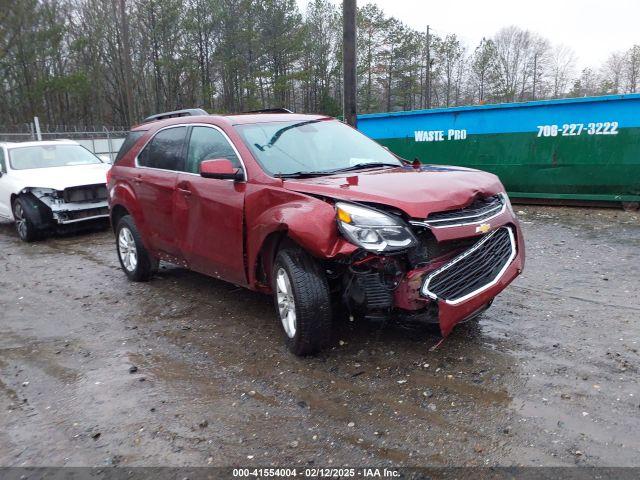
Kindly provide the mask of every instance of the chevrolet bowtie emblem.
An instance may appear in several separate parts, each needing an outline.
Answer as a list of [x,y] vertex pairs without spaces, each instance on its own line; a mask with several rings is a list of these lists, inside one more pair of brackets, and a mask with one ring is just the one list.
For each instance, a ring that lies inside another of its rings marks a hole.
[[489,224],[481,224],[480,226],[476,227],[476,233],[486,233],[491,229],[491,225]]

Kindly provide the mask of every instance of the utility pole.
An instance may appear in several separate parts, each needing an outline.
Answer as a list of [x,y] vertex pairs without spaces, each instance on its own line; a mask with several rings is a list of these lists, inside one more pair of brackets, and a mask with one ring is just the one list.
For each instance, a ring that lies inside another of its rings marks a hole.
[[426,42],[427,46],[426,59],[427,64],[426,73],[426,108],[429,109],[431,108],[431,74],[430,70],[431,66],[430,49],[430,27],[428,24],[427,29],[427,35]]
[[356,0],[343,0],[343,63],[344,77],[343,86],[344,90],[343,99],[343,111],[344,121],[351,126],[356,127],[357,119],[357,108],[356,97],[357,93],[356,74],[356,15],[357,9]]
[[130,34],[128,19],[126,9],[126,0],[119,0],[118,4],[122,39],[121,48],[123,63],[124,97],[125,109],[125,118],[129,127],[135,123],[134,118],[135,114],[134,110],[133,87],[133,76],[132,72]]

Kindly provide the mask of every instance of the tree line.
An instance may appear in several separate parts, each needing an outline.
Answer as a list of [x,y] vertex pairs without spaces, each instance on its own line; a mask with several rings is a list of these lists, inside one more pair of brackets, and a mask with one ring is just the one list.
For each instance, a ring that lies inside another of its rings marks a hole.
[[[340,115],[342,99],[342,26],[341,9],[328,0],[311,0],[302,12],[295,0],[19,0],[0,0],[0,125],[27,123],[35,114],[48,125],[133,125],[149,114],[181,108],[200,107],[212,112],[227,113],[282,106],[297,111]],[[417,31],[370,3],[358,10],[358,106],[361,113],[640,91],[640,44],[611,55],[604,65],[575,72],[575,55],[568,47],[553,45],[540,35],[511,25],[469,49],[455,33]]]

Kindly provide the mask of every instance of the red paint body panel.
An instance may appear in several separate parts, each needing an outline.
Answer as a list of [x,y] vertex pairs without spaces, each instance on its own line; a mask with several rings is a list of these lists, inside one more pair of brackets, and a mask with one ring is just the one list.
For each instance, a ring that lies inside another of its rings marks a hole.
[[[367,203],[399,210],[411,219],[424,220],[430,213],[463,208],[479,196],[491,196],[505,191],[498,178],[491,174],[458,167],[418,167],[380,168],[315,178],[283,180],[271,177],[264,172],[235,129],[235,125],[265,122],[325,119],[321,116],[281,114],[254,114],[250,115],[184,117],[143,124],[133,129],[146,132],[111,170],[109,183],[110,203],[113,212],[121,208],[133,216],[145,245],[152,255],[184,265],[194,270],[256,290],[269,291],[269,284],[257,276],[264,245],[276,234],[288,238],[322,261],[347,260],[360,249],[346,240],[337,229],[333,200]],[[170,125],[212,124],[224,131],[241,157],[247,181],[219,180],[186,173],[179,173],[136,167],[135,158],[157,131]],[[519,226],[509,207],[486,222],[491,230],[510,223],[515,227],[518,249],[516,258],[496,284],[483,292],[455,306],[439,301],[439,317],[442,334],[447,336],[456,324],[486,305],[516,277],[524,267],[524,243]],[[434,260],[426,267],[406,272],[394,294],[395,308],[406,311],[419,311],[433,301],[421,295],[420,291],[424,277],[447,261],[449,257]],[[438,242],[479,236],[478,224],[429,229]]]
[[173,233],[189,268],[196,271],[237,284],[247,285],[244,264],[243,218],[246,183],[226,180],[210,179],[187,173],[179,173],[176,196]]
[[133,188],[136,200],[139,205],[139,211],[151,213],[145,216],[145,225],[147,241],[151,249],[164,252],[177,258],[182,258],[175,240],[173,218],[177,173],[151,169],[139,168],[133,176]]
[[[356,251],[357,247],[344,240],[339,234],[335,220],[335,208],[325,201],[280,187],[249,184],[246,197],[246,214],[247,262],[250,267],[256,265],[258,255],[265,240],[271,233],[286,232],[289,237],[313,255],[320,258],[334,258],[341,255],[348,255]],[[249,269],[249,285],[255,285],[255,269]]]

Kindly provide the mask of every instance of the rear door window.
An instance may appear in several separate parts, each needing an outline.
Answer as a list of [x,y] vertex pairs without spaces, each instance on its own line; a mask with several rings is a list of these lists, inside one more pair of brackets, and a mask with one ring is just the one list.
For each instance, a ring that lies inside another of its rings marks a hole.
[[241,167],[240,161],[228,139],[218,130],[214,128],[201,126],[194,126],[192,130],[190,137],[186,163],[184,171],[199,174],[201,162],[205,160],[222,159],[229,159],[235,167]]
[[127,135],[123,143],[120,148],[114,161],[114,164],[118,163],[124,155],[130,151],[137,141],[139,139],[147,132],[139,129],[138,131],[130,131]]
[[1,146],[0,148],[0,172],[5,173],[7,172],[5,162],[5,157],[4,150]]
[[138,156],[138,165],[146,167],[167,170],[183,170],[183,151],[187,128],[183,126],[169,128],[162,130],[155,135],[151,141],[142,151]]

